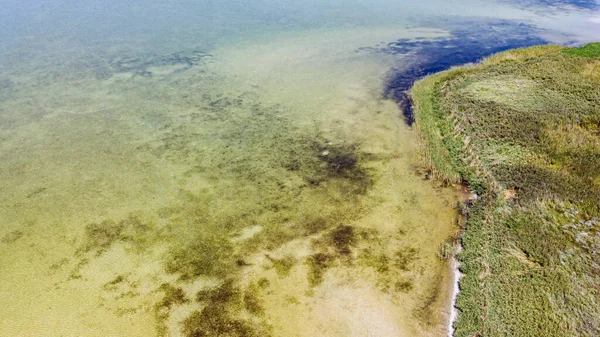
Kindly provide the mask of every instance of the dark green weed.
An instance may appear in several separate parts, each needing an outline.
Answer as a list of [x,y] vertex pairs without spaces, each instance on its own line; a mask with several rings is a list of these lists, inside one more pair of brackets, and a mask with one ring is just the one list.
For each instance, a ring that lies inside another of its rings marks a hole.
[[226,275],[235,265],[232,254],[231,242],[225,237],[220,236],[209,236],[199,237],[193,242],[183,246],[173,248],[166,263],[166,268],[169,273],[179,274],[182,279],[189,279],[200,276],[212,276],[221,277]]
[[143,222],[137,217],[131,216],[117,222],[110,220],[106,220],[100,223],[92,223],[85,226],[85,243],[79,248],[79,252],[93,252],[97,255],[102,254],[114,244],[118,242],[127,243],[128,247],[136,251],[143,251],[148,245],[153,238],[153,226]]
[[255,337],[270,336],[269,329],[263,324],[259,324],[254,320],[242,318],[241,314],[245,311],[252,315],[257,316],[262,314],[263,310],[257,293],[261,287],[252,285],[244,292],[238,288],[232,278],[224,281],[220,286],[199,291],[195,299],[205,305],[202,310],[195,311],[186,318],[183,323],[183,332],[186,337],[209,336]]
[[352,226],[344,225],[340,225],[327,235],[327,238],[338,253],[342,255],[349,255],[351,252],[351,248],[356,242],[355,230]]
[[189,302],[189,300],[186,295],[184,291],[179,287],[175,287],[168,283],[165,283],[160,286],[159,290],[165,293],[161,301],[157,304],[157,308],[170,308],[174,305],[177,305]]
[[309,267],[309,273],[308,277],[309,283],[312,287],[319,285],[323,281],[325,272],[331,267],[335,259],[334,257],[328,254],[324,253],[317,253],[312,255],[308,258],[306,262]]

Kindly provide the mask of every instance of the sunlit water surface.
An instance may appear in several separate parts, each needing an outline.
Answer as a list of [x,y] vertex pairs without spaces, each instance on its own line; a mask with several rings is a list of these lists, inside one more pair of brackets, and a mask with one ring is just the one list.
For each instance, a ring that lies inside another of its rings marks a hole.
[[429,181],[418,168],[418,149],[404,92],[416,77],[508,48],[543,43],[576,44],[594,40],[600,31],[600,14],[594,1],[258,1],[132,1],[125,4],[87,1],[10,1],[0,7],[0,316],[0,336],[438,336],[447,335],[453,273],[449,262],[439,258],[441,244],[459,231],[456,206],[464,191]]

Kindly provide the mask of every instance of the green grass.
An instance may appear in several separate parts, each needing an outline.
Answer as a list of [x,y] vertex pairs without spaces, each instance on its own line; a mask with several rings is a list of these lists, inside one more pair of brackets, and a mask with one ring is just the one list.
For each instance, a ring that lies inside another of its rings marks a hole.
[[469,211],[466,230],[461,239],[464,248],[459,257],[464,275],[457,303],[460,313],[455,324],[455,336],[597,336],[600,332],[600,257],[597,252],[600,245],[600,168],[600,68],[596,59],[600,54],[600,44],[591,44],[581,48],[567,49],[556,46],[536,47],[509,51],[495,55],[472,67],[457,68],[430,76],[416,83],[411,92],[415,105],[416,128],[423,143],[424,162],[439,179],[450,181],[464,180],[481,196]]
[[578,56],[594,58],[600,57],[600,43],[591,43],[584,46],[578,48],[574,48],[565,50],[565,53]]

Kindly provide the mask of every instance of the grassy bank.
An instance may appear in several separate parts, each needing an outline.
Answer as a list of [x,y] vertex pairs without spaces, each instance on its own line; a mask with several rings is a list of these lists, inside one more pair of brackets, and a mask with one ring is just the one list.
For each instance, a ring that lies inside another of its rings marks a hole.
[[422,140],[424,160],[437,178],[451,182],[465,180],[480,197],[471,207],[462,241],[464,249],[459,258],[464,274],[457,303],[460,313],[455,324],[457,336],[598,336],[600,332],[600,43],[572,49],[555,46],[534,47],[509,51],[492,56],[475,65],[457,68],[430,76],[416,83],[411,92],[415,108],[416,128]]

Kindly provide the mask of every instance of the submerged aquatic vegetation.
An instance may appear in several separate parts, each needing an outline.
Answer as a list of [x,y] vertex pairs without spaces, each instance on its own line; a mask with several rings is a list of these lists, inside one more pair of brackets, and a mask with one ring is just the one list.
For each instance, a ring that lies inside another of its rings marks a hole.
[[270,336],[269,329],[264,323],[260,323],[260,320],[244,318],[241,314],[244,310],[250,315],[262,315],[262,307],[256,295],[258,288],[253,286],[249,287],[244,293],[235,285],[235,281],[231,279],[227,279],[220,285],[214,288],[201,290],[195,298],[205,306],[201,310],[192,312],[182,323],[184,335],[188,337],[205,336],[233,336],[238,337],[257,336]]
[[268,259],[273,265],[277,273],[281,277],[285,277],[289,275],[291,270],[294,266],[298,260],[293,256],[286,256],[282,258],[274,258],[268,255],[265,255]]
[[326,271],[338,261],[343,262],[350,265],[354,259],[352,250],[357,243],[358,239],[356,234],[357,230],[353,227],[348,225],[339,225],[322,236],[312,241],[312,247],[315,252],[307,258],[305,263],[309,266],[308,282],[311,287],[317,286],[323,281]]
[[212,54],[196,49],[194,50],[176,52],[166,55],[159,55],[153,54],[125,56],[121,55],[112,57],[104,63],[97,64],[94,68],[96,77],[99,79],[104,80],[109,78],[116,74],[126,73],[130,73],[132,78],[139,77],[153,77],[152,69],[160,67],[179,66],[175,71],[184,71],[194,66],[202,65],[212,58]]
[[357,239],[356,239],[354,227],[346,225],[340,225],[327,235],[327,239],[331,242],[338,254],[343,255],[349,255],[351,252],[351,247],[356,244]]
[[[191,302],[182,288],[174,286],[169,283],[163,283],[157,290],[158,292],[162,292],[163,294],[162,298],[154,304],[154,312],[157,322],[158,336],[168,335],[168,330],[165,324],[169,316],[171,309],[175,306],[185,304]],[[120,283],[120,281],[114,284]]]
[[367,242],[369,244],[364,244],[358,256],[358,261],[361,266],[368,268],[374,271],[377,279],[376,282],[380,289],[385,292],[409,292],[413,287],[413,282],[411,274],[415,269],[418,258],[416,249],[400,245],[399,248],[396,241],[380,237],[376,237]]
[[220,285],[214,288],[209,289],[205,289],[198,292],[196,296],[196,300],[200,302],[219,304],[237,303],[240,299],[241,293],[235,286],[233,279],[227,279]]
[[418,258],[417,249],[399,243],[399,239],[405,234],[401,230],[395,235],[383,235],[376,230],[360,228],[348,225],[339,225],[312,241],[312,248],[314,253],[307,258],[305,263],[309,266],[308,279],[310,287],[315,287],[322,283],[328,270],[333,267],[344,266],[354,266],[364,271],[369,270],[373,271],[374,275],[368,272],[365,277],[371,277],[380,290],[387,293],[404,293],[410,291],[413,287],[411,274],[414,270],[415,264]]
[[218,236],[208,236],[204,237],[198,237],[192,242],[183,246],[173,247],[166,263],[166,272],[179,274],[182,279],[191,279],[199,276],[218,277],[224,277],[230,272],[233,264],[232,254],[232,246],[230,242],[226,237]]
[[242,337],[265,337],[270,336],[268,329],[263,328],[245,320],[230,316],[225,307],[218,305],[212,304],[199,311],[195,311],[182,322],[182,331],[185,337],[221,336]]
[[[582,48],[570,49],[552,46],[509,51],[490,57],[475,67],[459,68],[431,76],[417,83],[411,92],[416,108],[416,127],[425,145],[425,154],[434,170],[447,179],[456,179],[457,175],[469,183],[481,196],[471,207],[462,241],[465,250],[459,255],[463,274],[457,305],[460,311],[455,327],[457,336],[485,335],[506,336],[534,335],[538,336],[597,335],[600,328],[598,305],[599,257],[587,249],[591,243],[583,239],[599,230],[596,223],[589,221],[600,214],[600,186],[596,182],[599,176],[600,140],[596,125],[600,117],[600,77],[582,76],[582,71],[594,65],[597,45],[592,44]],[[526,83],[519,91],[510,87]],[[578,222],[590,225],[574,226]],[[485,83],[494,83],[494,88]]]
[[100,223],[93,223],[86,226],[87,242],[84,249],[85,251],[94,250],[101,252],[107,249],[115,242],[121,238],[121,234],[124,229],[123,223],[116,223],[106,220]]
[[[49,160],[51,175],[21,191],[28,204],[59,205],[43,222],[66,218],[65,225],[80,229],[80,219],[96,219],[84,228],[82,238],[67,232],[66,237],[79,243],[78,256],[60,263],[76,268],[69,281],[56,285],[56,291],[85,288],[91,317],[109,318],[130,331],[139,329],[149,336],[148,308],[154,311],[159,334],[198,336],[269,336],[268,324],[283,325],[272,309],[278,295],[291,312],[312,311],[322,304],[305,299],[306,289],[321,282],[338,282],[346,269],[373,276],[357,262],[361,249],[377,239],[374,229],[365,235],[366,228],[400,224],[393,210],[388,219],[388,204],[396,202],[394,188],[430,188],[426,185],[402,183],[409,173],[408,157],[396,147],[398,131],[406,138],[393,103],[361,94],[358,103],[348,99],[344,81],[341,96],[332,93],[333,102],[350,105],[337,109],[307,111],[305,102],[276,105],[263,83],[234,86],[241,77],[236,74],[225,80],[227,63],[198,66],[211,56],[201,55],[204,60],[190,60],[186,57],[131,52],[132,57],[117,57],[104,63],[98,55],[98,66],[90,70],[78,68],[73,71],[78,86],[84,82],[91,87],[70,91],[57,83],[56,90],[82,100],[58,104],[64,96],[48,95],[51,109],[31,118],[48,115],[50,140],[62,139],[49,154],[82,159],[77,170]],[[439,191],[410,196],[414,207],[424,200],[437,204]],[[397,292],[410,292],[413,282],[405,276],[392,285]],[[370,223],[369,212],[385,203],[382,222]],[[389,269],[401,268],[394,263],[394,250],[387,251]],[[86,82],[83,71],[96,71],[97,79]],[[357,106],[352,122],[345,125],[351,105]],[[64,209],[77,211],[73,225]],[[374,277],[364,282],[377,293]],[[94,284],[98,284],[100,306],[95,301]],[[301,278],[298,288],[285,286]],[[353,130],[371,127],[368,135]],[[66,204],[50,203],[54,195]],[[71,183],[85,183],[73,192]],[[371,73],[373,69],[360,69],[360,74]],[[82,168],[81,178],[72,176]],[[56,266],[55,275],[64,273]],[[405,151],[412,151],[410,140]],[[270,264],[264,256],[274,257]],[[26,84],[22,78],[16,87]],[[66,148],[82,152],[62,151]],[[49,189],[39,192],[39,186]]]
[[308,277],[309,283],[312,287],[319,285],[323,281],[325,272],[330,268],[335,260],[334,257],[326,253],[316,253],[308,257],[306,262],[310,268]]
[[184,291],[180,287],[175,287],[168,283],[165,283],[160,286],[159,290],[164,292],[164,295],[162,299],[156,306],[158,308],[170,308],[174,305],[177,305],[189,302],[189,301]]
[[[362,151],[359,140],[322,137],[317,128],[301,127],[289,122],[289,113],[278,106],[260,105],[250,93],[228,96],[206,94],[199,98],[198,110],[183,120],[148,117],[148,121],[158,122],[160,141],[146,145],[149,152],[160,158],[175,162],[186,168],[185,179],[194,180],[202,179],[210,183],[212,188],[187,189],[180,192],[177,205],[161,209],[159,215],[165,223],[163,237],[169,246],[164,262],[166,272],[177,275],[180,282],[193,282],[199,279],[219,281],[220,286],[199,290],[192,305],[198,308],[182,322],[182,333],[187,336],[269,336],[269,327],[263,320],[266,310],[262,302],[262,291],[269,287],[269,279],[251,280],[249,285],[240,283],[246,271],[273,268],[281,279],[287,278],[298,263],[307,263],[309,284],[315,286],[322,282],[327,269],[343,256],[350,256],[353,246],[359,241],[352,227],[339,225],[357,218],[366,208],[360,204],[376,181],[374,171],[369,168],[369,163],[377,159]],[[306,259],[277,251],[294,240],[310,240],[320,237],[330,247],[331,253],[318,251]],[[261,266],[253,260],[258,254],[270,261]],[[164,322],[169,314],[168,307],[162,304],[164,314],[157,319]]]
[[365,194],[374,182],[374,178],[373,173],[363,164],[368,160],[368,156],[360,152],[358,144],[346,143],[335,143],[317,137],[305,145],[301,150],[307,158],[302,158],[301,154],[298,149],[293,149],[290,158],[291,162],[283,165],[291,171],[297,171],[310,185],[318,186],[325,182],[330,182],[349,195],[357,195]]
[[79,252],[94,252],[97,256],[108,250],[114,244],[118,242],[127,243],[132,250],[141,251],[147,247],[151,240],[155,240],[153,229],[151,225],[143,222],[137,217],[131,216],[117,222],[110,220],[105,220],[100,223],[91,223],[85,226],[85,241],[79,249]]
[[243,296],[243,302],[246,310],[250,313],[256,316],[262,316],[264,313],[264,308],[261,300],[259,297],[261,288],[260,284],[256,284],[252,283],[247,288]]

